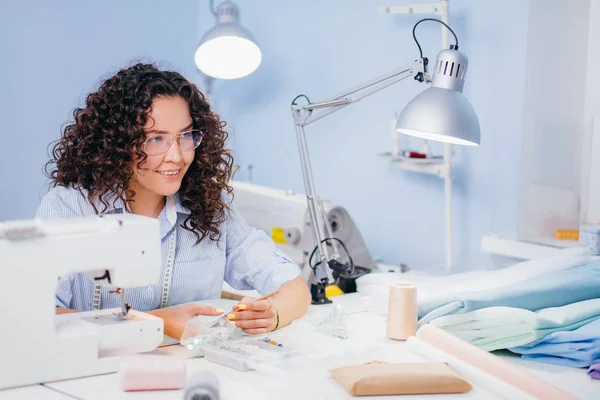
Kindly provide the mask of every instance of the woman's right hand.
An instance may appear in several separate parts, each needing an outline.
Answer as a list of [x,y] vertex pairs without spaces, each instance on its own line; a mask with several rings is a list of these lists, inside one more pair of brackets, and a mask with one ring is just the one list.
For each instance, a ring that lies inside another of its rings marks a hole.
[[164,323],[164,333],[169,336],[178,340],[180,339],[184,330],[186,323],[191,319],[199,315],[208,316],[217,316],[222,314],[224,310],[206,306],[201,306],[196,304],[190,303],[149,311],[147,312],[150,314],[163,319]]

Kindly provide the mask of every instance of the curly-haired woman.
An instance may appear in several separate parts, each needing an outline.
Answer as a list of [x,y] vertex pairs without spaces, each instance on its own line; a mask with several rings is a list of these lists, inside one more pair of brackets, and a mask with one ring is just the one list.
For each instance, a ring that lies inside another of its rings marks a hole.
[[[299,276],[299,268],[276,249],[271,239],[263,233],[250,227],[230,205],[232,189],[228,184],[232,171],[233,159],[225,144],[226,139],[225,124],[211,109],[203,94],[179,73],[161,70],[154,65],[137,64],[120,71],[102,83],[97,91],[88,95],[85,107],[74,110],[74,122],[66,127],[54,147],[49,174],[53,187],[43,199],[37,214],[42,219],[66,218],[111,213],[132,213],[159,219],[163,259],[161,281],[152,286],[128,289],[127,299],[134,309],[149,312],[164,319],[166,335],[179,338],[187,321],[195,315],[216,315],[224,311],[189,303],[194,301],[219,298],[224,280],[237,289],[255,289],[263,295],[278,289],[278,294],[270,299],[249,302],[228,316],[238,326],[251,334],[265,333],[286,325],[303,314],[310,303],[310,294],[306,285]],[[110,288],[97,286],[84,272],[62,278],[56,292],[57,313],[119,307],[120,297],[109,294]],[[169,290],[161,290],[166,269],[172,271]],[[175,246],[174,260],[167,257],[168,248]]]

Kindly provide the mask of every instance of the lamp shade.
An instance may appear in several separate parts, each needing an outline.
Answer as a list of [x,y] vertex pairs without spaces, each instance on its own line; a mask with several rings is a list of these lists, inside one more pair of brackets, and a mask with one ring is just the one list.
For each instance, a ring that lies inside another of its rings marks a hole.
[[196,66],[205,74],[214,78],[223,79],[236,79],[249,75],[257,69],[262,60],[262,53],[253,36],[237,23],[239,14],[236,5],[227,1],[219,5],[218,10],[217,25],[207,32],[201,40],[194,57]]
[[426,139],[462,145],[475,146],[480,144],[480,126],[476,113],[468,100],[462,93],[468,62],[466,57],[457,50],[452,49],[440,51],[434,66],[433,77],[431,87],[418,94],[403,110],[396,121],[395,129],[401,133]]

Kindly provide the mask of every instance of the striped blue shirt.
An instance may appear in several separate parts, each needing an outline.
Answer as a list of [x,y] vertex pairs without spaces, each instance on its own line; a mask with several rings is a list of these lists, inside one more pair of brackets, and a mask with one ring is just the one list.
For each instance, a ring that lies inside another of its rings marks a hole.
[[[170,196],[159,217],[163,264],[160,281],[151,286],[126,289],[127,300],[135,310],[146,311],[159,308],[161,301],[161,287],[165,271],[169,238],[173,230],[177,230],[175,254],[168,306],[203,300],[220,298],[223,281],[238,289],[254,289],[263,295],[278,289],[282,284],[299,276],[299,267],[276,248],[272,240],[263,232],[249,226],[233,207],[220,227],[221,239],[216,242],[207,237],[196,245],[197,236],[180,226],[191,212],[181,204],[178,195]],[[36,215],[40,219],[58,219],[97,215],[87,199],[85,191],[58,186],[50,190],[43,199]],[[56,293],[56,306],[88,311],[93,309],[94,283],[86,273],[72,273],[59,281]],[[102,286],[101,291],[101,308],[120,308],[120,296],[108,293],[115,288]],[[113,206],[105,213],[119,213],[126,212],[123,202],[118,198]],[[98,248],[98,251],[112,251]]]

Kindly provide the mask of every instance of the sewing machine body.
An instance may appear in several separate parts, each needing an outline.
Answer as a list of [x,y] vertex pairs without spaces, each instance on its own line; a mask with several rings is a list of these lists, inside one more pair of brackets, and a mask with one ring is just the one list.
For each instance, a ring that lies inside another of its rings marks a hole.
[[55,292],[58,278],[77,272],[86,272],[103,283],[123,288],[151,285],[159,281],[162,262],[158,220],[129,214],[64,220],[44,221],[35,220],[0,223],[0,272],[4,285],[0,294],[2,327],[0,334],[0,389],[113,372],[118,369],[119,356],[153,350],[163,341],[163,322],[160,318],[132,310],[123,316],[121,309],[112,309],[56,315]]
[[[314,235],[312,234],[307,201],[305,195],[239,181],[230,181],[231,185],[234,189],[234,200],[233,204],[249,225],[264,231],[284,253],[301,267],[303,279],[308,282],[314,275],[308,264],[309,256],[315,247]],[[373,270],[376,266],[360,232],[346,209],[324,200],[323,205],[330,227],[332,235],[345,243],[350,252],[355,264]],[[340,249],[338,260],[342,262],[349,262],[348,258],[344,251]]]

